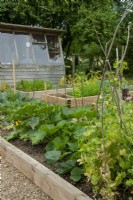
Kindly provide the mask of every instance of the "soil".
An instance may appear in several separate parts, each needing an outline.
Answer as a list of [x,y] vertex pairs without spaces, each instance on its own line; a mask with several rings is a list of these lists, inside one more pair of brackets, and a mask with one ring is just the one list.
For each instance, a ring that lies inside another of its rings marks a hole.
[[[45,148],[44,144],[41,144],[34,146],[28,141],[24,141],[19,139],[16,139],[9,142],[30,156],[39,162],[44,165],[48,168],[55,172],[57,169],[58,164],[53,166],[48,165],[48,164],[44,156],[44,148]],[[92,188],[91,184],[87,182],[85,178],[80,181],[77,183],[73,182],[69,177],[69,175],[62,175],[62,178],[69,182],[80,190],[82,191],[94,200],[102,199],[100,194],[94,194]],[[115,200],[128,200],[129,196],[132,200],[133,199],[133,195],[129,194],[129,191],[126,191],[121,188],[120,189],[117,193]],[[7,132],[5,131],[0,131],[1,136],[3,136],[7,134]]]

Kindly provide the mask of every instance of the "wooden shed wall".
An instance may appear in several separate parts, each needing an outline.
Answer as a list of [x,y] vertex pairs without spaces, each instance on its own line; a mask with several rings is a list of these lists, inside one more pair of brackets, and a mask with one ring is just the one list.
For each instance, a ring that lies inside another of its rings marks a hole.
[[[45,65],[17,65],[15,66],[16,72],[16,81],[25,80],[32,80],[34,79],[39,80],[50,81],[53,83],[58,83],[61,77],[63,77],[65,74],[65,69],[64,65],[59,65],[55,66],[49,65],[51,66]],[[0,65],[0,82],[6,81],[9,83],[13,83],[13,66],[11,65]]]

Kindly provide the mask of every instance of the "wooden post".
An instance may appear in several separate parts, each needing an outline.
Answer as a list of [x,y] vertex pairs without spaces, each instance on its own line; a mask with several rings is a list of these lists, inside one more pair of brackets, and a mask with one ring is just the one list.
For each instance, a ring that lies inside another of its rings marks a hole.
[[75,67],[75,55],[73,55],[72,60],[72,76],[74,79]]
[[47,86],[46,82],[44,82],[45,90],[45,100],[47,103]]
[[36,79],[34,77],[33,82],[33,98],[34,100],[35,96],[36,85],[35,81],[36,83]]
[[15,61],[13,59],[13,88],[15,94],[16,92],[16,72]]
[[[117,89],[118,93],[120,107],[121,109],[122,95],[122,88],[121,87],[122,83],[122,79],[120,78],[122,78],[121,74],[120,69],[121,66],[118,65],[121,65],[117,62],[119,62],[119,52],[117,47],[116,50],[116,59],[118,67],[116,68],[116,72],[118,79],[119,83],[118,90]],[[122,56],[123,54],[123,48],[122,50]]]
[[54,102],[58,104],[58,85],[56,85],[56,102]]

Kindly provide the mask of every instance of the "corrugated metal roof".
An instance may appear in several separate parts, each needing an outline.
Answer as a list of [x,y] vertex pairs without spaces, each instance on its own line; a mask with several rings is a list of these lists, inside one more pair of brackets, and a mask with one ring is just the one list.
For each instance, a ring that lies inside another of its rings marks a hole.
[[25,31],[23,30],[28,31],[37,31],[51,33],[56,33],[60,34],[64,32],[64,30],[58,29],[46,28],[34,26],[25,25],[15,24],[6,23],[0,22],[0,28],[8,29],[9,31],[9,29],[12,30],[20,30]]

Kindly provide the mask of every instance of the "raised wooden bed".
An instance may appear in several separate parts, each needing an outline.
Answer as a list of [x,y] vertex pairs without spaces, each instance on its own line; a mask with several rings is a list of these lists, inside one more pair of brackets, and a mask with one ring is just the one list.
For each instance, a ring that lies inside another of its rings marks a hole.
[[16,91],[22,94],[24,94],[31,98],[34,98],[41,99],[41,98],[44,93],[44,91],[40,91],[30,92],[26,92],[18,90]]
[[133,96],[133,91],[129,91],[129,95]]
[[91,198],[69,183],[56,174],[34,159],[29,156],[25,153],[6,141],[2,138],[0,138],[0,155],[9,162],[20,171],[35,184],[41,188],[45,193],[55,200],[92,200]]
[[18,92],[26,95],[32,98],[35,98],[42,99],[42,96],[47,96],[49,94],[56,94],[57,92],[63,94],[61,93],[65,93],[73,89],[69,88],[65,88],[67,89],[63,88],[61,89],[57,89],[59,90],[55,89],[45,90],[41,91],[27,92],[22,91],[18,90],[16,91]]
[[42,95],[42,100],[43,100],[48,103],[63,105],[65,104],[69,105],[67,106],[72,108],[77,107],[84,106],[93,104],[96,100],[97,100],[98,96],[92,96],[80,98],[77,98],[71,97],[61,93],[57,93],[59,94],[52,94]]

